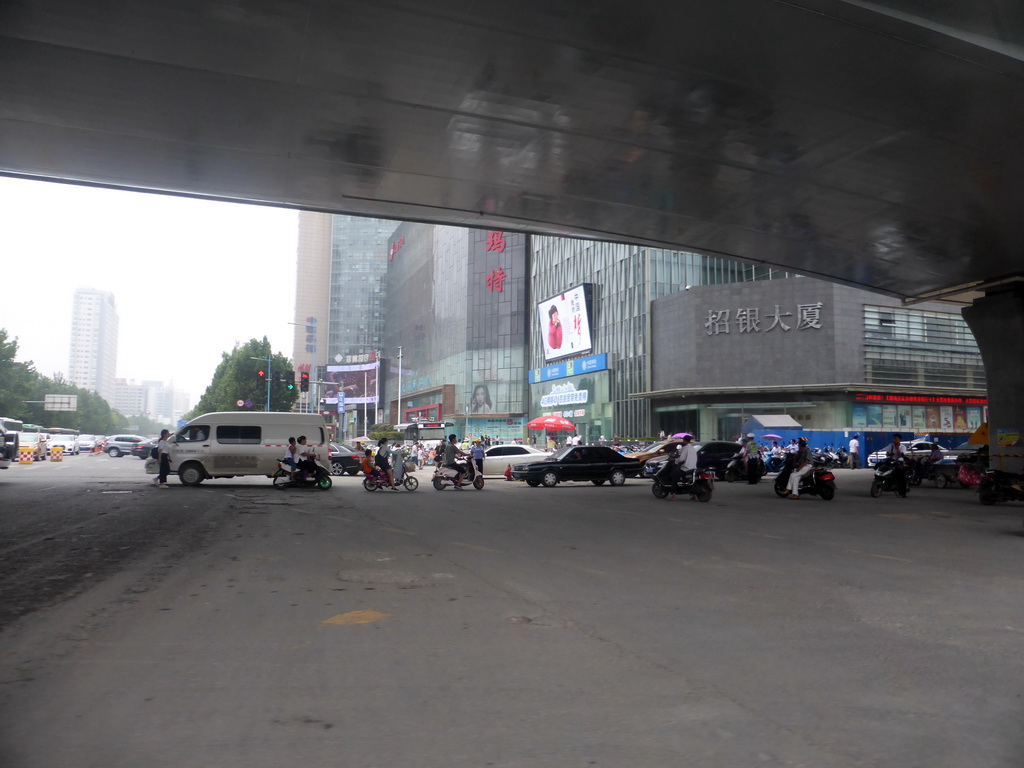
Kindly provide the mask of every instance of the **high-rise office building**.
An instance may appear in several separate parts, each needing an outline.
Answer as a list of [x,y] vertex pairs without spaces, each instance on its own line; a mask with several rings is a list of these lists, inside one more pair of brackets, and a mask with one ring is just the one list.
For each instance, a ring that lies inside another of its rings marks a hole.
[[75,291],[72,318],[70,358],[68,379],[74,384],[98,394],[110,403],[114,403],[118,339],[118,317],[113,293],[83,288]]
[[293,362],[298,370],[318,369],[313,380],[322,380],[325,366],[348,361],[354,356],[366,357],[381,346],[384,323],[383,299],[389,260],[388,238],[401,223],[396,221],[310,212],[301,212],[299,222]]

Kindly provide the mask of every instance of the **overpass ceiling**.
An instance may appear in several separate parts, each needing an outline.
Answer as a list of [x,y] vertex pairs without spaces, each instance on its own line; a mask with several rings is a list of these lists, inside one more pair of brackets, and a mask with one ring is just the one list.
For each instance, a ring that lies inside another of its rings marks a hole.
[[519,0],[515,2],[374,0],[7,0],[0,4],[0,169],[3,173],[279,204],[328,211],[594,237],[700,251],[775,265],[911,299],[1017,278],[1024,274],[1024,6],[1017,0],[846,2],[839,0],[633,0]]

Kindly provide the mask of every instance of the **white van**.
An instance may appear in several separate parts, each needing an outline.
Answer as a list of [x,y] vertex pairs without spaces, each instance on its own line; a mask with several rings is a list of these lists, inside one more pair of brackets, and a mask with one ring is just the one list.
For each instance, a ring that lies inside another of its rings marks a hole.
[[185,485],[196,486],[206,479],[253,475],[272,476],[278,467],[278,460],[284,456],[289,437],[306,436],[308,446],[315,450],[319,462],[327,472],[328,438],[325,422],[320,414],[305,414],[285,412],[217,412],[203,415],[191,420],[172,437],[171,468]]

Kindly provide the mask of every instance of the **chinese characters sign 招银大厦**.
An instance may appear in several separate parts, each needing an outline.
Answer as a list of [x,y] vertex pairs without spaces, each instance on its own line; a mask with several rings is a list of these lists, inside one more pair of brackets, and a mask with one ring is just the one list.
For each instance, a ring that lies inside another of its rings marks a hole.
[[784,332],[792,330],[821,329],[821,317],[822,301],[809,304],[796,304],[796,313],[781,310],[780,305],[774,305],[774,311],[763,316],[758,308],[746,308],[709,310],[704,325],[707,335],[729,334],[733,324],[737,333],[765,333],[777,330]]

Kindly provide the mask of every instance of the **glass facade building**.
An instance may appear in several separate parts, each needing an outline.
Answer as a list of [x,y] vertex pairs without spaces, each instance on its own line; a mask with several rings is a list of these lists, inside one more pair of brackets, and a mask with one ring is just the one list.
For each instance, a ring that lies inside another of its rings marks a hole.
[[864,305],[865,382],[878,385],[909,386],[949,389],[954,391],[985,392],[987,388],[983,362],[973,334],[962,317],[956,314],[905,308]]
[[[748,282],[786,276],[785,272],[694,253],[628,245],[545,236],[531,238],[531,305],[581,284],[590,283],[594,285],[591,325],[594,353],[608,354],[610,407],[611,418],[583,419],[577,426],[585,440],[596,440],[601,437],[641,438],[658,432],[652,425],[649,400],[630,398],[631,394],[649,390],[651,344],[649,307],[652,301],[692,286]],[[540,370],[545,364],[540,343],[532,343],[531,368]],[[531,312],[533,338],[538,339],[543,331],[536,313]],[[594,414],[609,412],[595,404]]]
[[337,355],[359,354],[377,349],[383,337],[384,323],[384,302],[389,261],[389,238],[401,222],[389,220],[336,215],[332,217],[331,238],[329,317],[327,339],[327,359],[332,362]]
[[384,384],[385,420],[394,423],[447,420],[457,424],[466,437],[488,435],[502,440],[522,437],[526,415],[527,333],[527,235],[514,233],[407,223],[395,230],[390,239],[385,321],[383,330],[385,366]]

